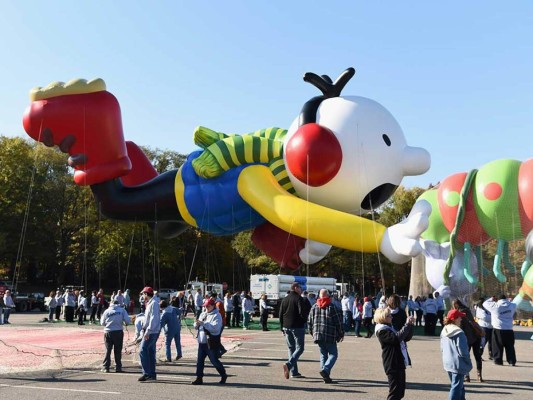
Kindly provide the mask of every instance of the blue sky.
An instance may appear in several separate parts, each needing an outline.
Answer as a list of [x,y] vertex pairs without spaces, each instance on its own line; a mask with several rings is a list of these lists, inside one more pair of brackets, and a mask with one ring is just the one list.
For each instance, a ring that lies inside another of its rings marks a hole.
[[306,101],[317,93],[316,89],[301,80],[306,71],[335,76],[352,65],[358,72],[342,93],[369,97],[383,104],[398,120],[410,145],[426,147],[432,156],[432,167],[425,175],[404,179],[405,186],[426,186],[456,172],[466,171],[498,158],[528,159],[533,156],[530,138],[533,132],[533,2],[469,1],[289,1],[159,1],[155,2],[125,1],[0,1],[0,135],[25,136],[20,121],[31,89],[58,80],[102,77],[121,103],[126,138],[140,144],[188,153],[196,148],[191,140],[194,127],[202,125],[228,133],[243,133],[270,126],[288,127]]

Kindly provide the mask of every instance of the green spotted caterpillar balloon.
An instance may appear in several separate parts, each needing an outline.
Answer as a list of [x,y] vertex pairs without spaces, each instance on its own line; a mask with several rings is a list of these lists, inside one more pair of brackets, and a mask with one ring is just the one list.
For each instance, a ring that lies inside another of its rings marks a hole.
[[[433,206],[428,229],[422,235],[427,261],[426,267],[428,280],[437,289],[442,286],[450,288],[455,296],[465,295],[464,291],[474,291],[478,280],[477,271],[482,271],[481,261],[472,250],[473,245],[479,253],[479,246],[492,239],[498,239],[498,248],[493,267],[493,273],[500,282],[505,282],[506,278],[502,266],[502,262],[510,272],[514,268],[509,261],[508,242],[526,237],[533,229],[533,159],[522,162],[510,159],[502,159],[488,163],[479,169],[466,173],[457,173],[446,178],[436,187],[424,193],[418,200],[425,199]],[[532,262],[528,259],[523,263],[521,272],[524,278]],[[449,275],[453,268],[458,269],[452,273],[454,283]],[[437,267],[435,272],[430,270],[432,265]]]

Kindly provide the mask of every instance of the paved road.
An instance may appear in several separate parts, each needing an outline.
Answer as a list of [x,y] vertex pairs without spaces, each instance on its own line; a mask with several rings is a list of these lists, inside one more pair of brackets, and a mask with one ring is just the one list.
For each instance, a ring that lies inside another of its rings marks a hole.
[[[100,354],[91,354],[92,361],[75,357],[55,359],[48,364],[49,370],[15,372],[0,374],[0,398],[5,399],[47,399],[66,396],[70,399],[87,399],[96,396],[101,399],[122,397],[160,399],[224,399],[245,397],[260,400],[295,398],[316,399],[325,395],[329,399],[345,399],[363,398],[367,400],[386,398],[387,385],[381,362],[381,354],[377,340],[348,336],[340,346],[340,356],[331,376],[337,384],[327,385],[319,378],[318,347],[308,340],[300,365],[300,371],[306,378],[285,380],[282,373],[282,365],[286,355],[286,348],[282,334],[278,331],[244,331],[235,329],[225,331],[226,342],[231,349],[222,359],[230,375],[227,386],[218,385],[218,376],[214,368],[207,368],[203,386],[191,386],[195,370],[195,344],[187,339],[184,358],[178,362],[158,365],[158,382],[139,383],[140,368],[134,354],[125,355],[124,373],[99,373]],[[484,363],[485,383],[467,383],[467,399],[533,398],[533,341],[529,339],[533,333],[533,328],[516,328],[518,362],[516,366],[496,366],[489,362]],[[449,388],[448,378],[442,368],[438,338],[415,337],[408,346],[414,366],[407,371],[407,399],[446,399]],[[36,318],[30,314],[12,316],[12,326],[0,326],[0,341],[11,330],[20,330],[18,345],[35,330],[46,328],[33,322]],[[57,329],[57,335],[72,329],[85,334],[94,327],[77,328],[57,325],[50,329]],[[0,343],[0,366],[6,366],[2,361],[16,349],[6,347]],[[73,346],[79,336],[69,331],[66,342]],[[29,356],[18,352],[20,357]]]

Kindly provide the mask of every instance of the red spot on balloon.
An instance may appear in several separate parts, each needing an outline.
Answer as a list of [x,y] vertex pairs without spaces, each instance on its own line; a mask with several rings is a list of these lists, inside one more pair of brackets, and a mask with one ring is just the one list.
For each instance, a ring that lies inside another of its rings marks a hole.
[[500,184],[494,182],[487,184],[484,189],[483,192],[484,197],[488,200],[497,200],[501,195],[503,191],[503,190]]
[[322,186],[334,178],[338,172],[342,163],[342,150],[337,138],[331,130],[315,123],[308,123],[299,128],[286,144],[285,151],[287,166],[290,171],[298,180],[311,186]]

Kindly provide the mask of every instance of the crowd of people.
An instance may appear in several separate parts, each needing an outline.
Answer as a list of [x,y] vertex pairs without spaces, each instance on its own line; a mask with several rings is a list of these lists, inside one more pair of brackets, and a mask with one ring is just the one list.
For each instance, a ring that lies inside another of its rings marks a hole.
[[75,289],[65,288],[63,291],[59,289],[50,292],[46,302],[48,309],[48,316],[47,321],[51,323],[63,320],[68,323],[77,322],[80,326],[85,324],[89,315],[89,324],[98,324],[102,314],[108,307],[116,301],[118,305],[124,309],[131,315],[134,311],[135,302],[131,299],[128,288],[123,292],[120,290],[114,291],[108,299],[104,295],[103,289],[93,290],[89,296],[83,289]]
[[[470,372],[473,368],[469,353],[474,357],[478,382],[483,382],[483,352],[488,349],[488,359],[497,365],[503,365],[504,359],[511,367],[516,364],[513,323],[516,305],[504,296],[479,299],[471,309],[458,299],[454,299],[447,314],[445,302],[437,291],[426,296],[404,298],[397,295],[371,297],[345,293],[341,298],[325,289],[320,290],[318,298],[302,289],[296,281],[280,304],[278,320],[288,348],[288,359],[282,366],[285,379],[297,379],[303,377],[298,368],[298,360],[304,352],[306,334],[310,334],[320,353],[320,375],[326,384],[334,383],[331,374],[338,357],[337,344],[343,340],[346,332],[353,332],[356,337],[362,337],[361,330],[366,329],[366,339],[376,335],[381,347],[383,365],[389,386],[389,399],[401,399],[405,396],[406,380],[405,368],[411,364],[406,344],[413,336],[414,328],[423,325],[425,335],[435,335],[437,322],[442,328],[440,335],[443,366],[451,382],[450,399],[464,399],[464,382],[471,382]],[[203,384],[205,359],[208,358],[219,374],[221,384],[226,383],[228,376],[220,359],[226,351],[221,340],[224,329],[238,328],[249,329],[255,310],[252,294],[244,291],[228,292],[222,297],[216,293],[202,293],[202,289],[178,293],[168,301],[159,299],[157,292],[146,286],[139,294],[139,313],[135,314],[135,301],[131,298],[129,290],[114,292],[107,301],[102,289],[92,291],[91,296],[86,296],[84,290],[51,291],[48,303],[50,323],[63,317],[66,322],[85,323],[89,313],[89,324],[99,323],[104,329],[105,354],[102,371],[109,372],[111,367],[111,353],[114,352],[115,372],[122,372],[122,353],[124,345],[124,325],[135,324],[135,337],[132,344],[139,344],[139,355],[142,371],[140,382],[156,380],[156,344],[161,332],[165,335],[165,363],[182,359],[181,324],[188,312],[193,312],[198,347],[195,385]],[[267,302],[267,296],[263,294],[259,301],[260,324],[263,331],[268,331],[268,317],[272,309]],[[3,304],[15,306],[7,290],[3,297]],[[4,322],[9,324],[9,312],[4,317]],[[173,344],[177,355],[172,356]]]
[[482,368],[484,348],[488,347],[489,359],[497,365],[503,365],[504,351],[507,363],[513,367],[517,363],[514,345],[513,318],[517,306],[504,296],[479,299],[474,306],[475,317],[469,308],[458,299],[452,300],[450,309],[445,317],[445,303],[438,292],[428,294],[426,298],[418,297],[414,301],[411,296],[406,300],[395,294],[388,297],[381,296],[377,306],[370,296],[362,298],[346,293],[340,301],[325,289],[321,289],[318,301],[312,306],[303,294],[300,284],[293,283],[291,290],[282,302],[280,310],[280,323],[288,348],[288,359],[282,366],[285,379],[302,377],[298,369],[298,361],[305,349],[305,336],[307,329],[320,349],[320,374],[326,384],[333,383],[331,373],[338,356],[337,343],[342,341],[346,332],[353,331],[356,337],[361,337],[361,324],[366,328],[366,338],[376,335],[381,346],[383,366],[389,385],[388,399],[401,399],[405,396],[406,380],[405,368],[411,365],[406,343],[412,338],[415,327],[424,323],[424,334],[434,335],[437,322],[441,324],[441,350],[444,370],[448,373],[451,384],[449,399],[464,400],[464,382],[470,382],[470,372],[473,367],[470,358],[471,351],[476,364],[478,382],[483,382]]

